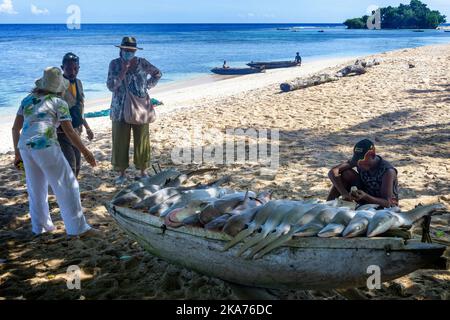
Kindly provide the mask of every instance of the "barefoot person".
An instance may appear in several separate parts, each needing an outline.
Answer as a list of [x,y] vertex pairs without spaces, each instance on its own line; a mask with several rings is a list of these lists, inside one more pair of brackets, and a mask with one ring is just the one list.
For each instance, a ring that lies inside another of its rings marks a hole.
[[126,170],[129,166],[129,150],[131,131],[133,131],[134,145],[134,164],[141,172],[142,177],[146,177],[146,171],[150,164],[150,155],[149,124],[139,125],[133,125],[129,124],[124,121],[124,106],[126,91],[135,96],[143,98],[148,96],[148,90],[156,85],[162,75],[159,70],[145,59],[135,56],[136,50],[143,50],[137,47],[136,39],[132,37],[124,37],[120,46],[120,58],[114,60],[110,62],[107,84],[108,89],[113,92],[110,115],[112,122],[112,163],[114,170],[119,172],[119,176],[116,179],[115,184],[123,184],[126,180]]
[[[77,78],[80,66],[79,65],[79,57],[72,53],[67,53],[63,58],[62,65],[63,75],[69,82],[69,87],[62,96],[69,106],[70,113],[72,120],[72,125],[76,132],[80,135],[85,127],[88,139],[91,140],[95,137],[93,133],[84,117],[84,92],[82,82]],[[71,142],[60,126],[57,131],[58,135],[58,140],[62,150],[77,179],[79,175],[81,163],[81,153]]]
[[79,149],[89,164],[95,166],[96,162],[92,154],[82,143],[79,136],[74,130],[71,123],[71,117],[67,103],[60,96],[68,87],[68,81],[64,78],[60,69],[55,67],[45,69],[43,77],[36,81],[36,86],[32,93],[23,100],[19,109],[12,129],[15,153],[15,164],[17,168],[23,162],[26,174],[27,189],[29,196],[29,202],[33,233],[38,235],[55,229],[49,212],[48,197],[48,187],[49,183],[55,194],[68,235],[86,235],[93,232],[84,217],[81,205],[78,182],[62,152],[58,142],[56,131],[60,124],[63,131],[74,146]]
[[[357,143],[354,148],[354,154],[352,159],[337,166],[330,170],[329,177],[333,185],[327,200],[333,200],[340,196],[345,200],[358,202],[360,204],[377,204],[381,207],[385,208],[394,206],[398,206],[398,191],[397,170],[387,161],[383,159],[375,153],[375,146],[370,140],[366,139]],[[351,187],[357,187],[357,191],[351,192]],[[357,171],[352,169],[356,167]]]

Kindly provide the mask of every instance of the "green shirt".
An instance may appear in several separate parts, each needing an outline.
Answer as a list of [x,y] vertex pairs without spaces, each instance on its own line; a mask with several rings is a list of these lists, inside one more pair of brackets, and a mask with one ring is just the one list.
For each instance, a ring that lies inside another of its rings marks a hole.
[[45,149],[54,145],[59,145],[57,137],[56,128],[64,121],[71,121],[71,118],[68,105],[65,101],[55,95],[38,96],[33,94],[31,94],[23,100],[17,113],[19,115],[24,116],[24,123],[17,148]]

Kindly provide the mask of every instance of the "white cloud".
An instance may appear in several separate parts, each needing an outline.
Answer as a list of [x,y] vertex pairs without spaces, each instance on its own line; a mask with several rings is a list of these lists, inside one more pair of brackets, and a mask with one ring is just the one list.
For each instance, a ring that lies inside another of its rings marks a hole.
[[238,17],[241,18],[252,19],[261,18],[265,19],[270,18],[275,18],[276,16],[277,15],[266,13],[256,13],[251,12],[244,14],[242,13],[238,14]]
[[31,4],[31,10],[32,14],[37,15],[44,15],[49,14],[49,10],[45,8],[44,9],[40,9],[35,5]]
[[13,5],[12,0],[3,0],[3,1],[0,5],[0,13],[13,14],[17,14],[17,13],[14,9]]

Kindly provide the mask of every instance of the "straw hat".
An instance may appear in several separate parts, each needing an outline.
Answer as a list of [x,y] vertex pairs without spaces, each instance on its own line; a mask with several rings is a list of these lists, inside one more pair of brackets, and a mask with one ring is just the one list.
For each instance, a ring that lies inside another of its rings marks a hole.
[[124,37],[122,40],[122,41],[121,45],[117,46],[116,44],[116,47],[123,49],[140,50],[144,50],[141,48],[137,47],[137,42],[135,38],[133,37]]
[[38,89],[46,90],[46,91],[54,93],[60,93],[66,91],[69,86],[69,81],[63,77],[62,71],[56,67],[49,67],[44,70],[43,77],[37,80],[36,80],[35,84]]

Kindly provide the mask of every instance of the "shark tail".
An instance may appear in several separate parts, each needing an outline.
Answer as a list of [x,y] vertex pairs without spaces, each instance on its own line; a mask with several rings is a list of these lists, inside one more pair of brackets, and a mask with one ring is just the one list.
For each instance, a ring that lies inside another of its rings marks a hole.
[[229,242],[226,244],[222,250],[222,251],[226,251],[233,247],[244,239],[251,235],[254,232],[255,228],[256,227],[250,226],[248,228],[243,230],[238,234]]

